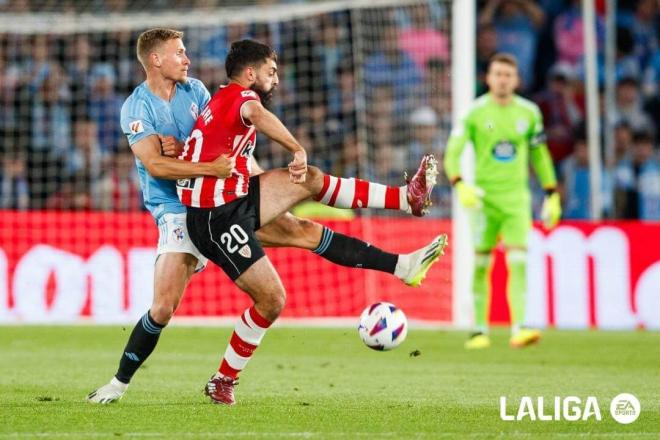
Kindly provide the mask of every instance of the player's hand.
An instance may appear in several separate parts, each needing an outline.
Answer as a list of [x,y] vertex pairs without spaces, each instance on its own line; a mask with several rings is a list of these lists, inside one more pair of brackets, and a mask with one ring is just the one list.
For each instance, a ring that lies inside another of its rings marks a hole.
[[291,182],[298,184],[300,183],[304,183],[306,179],[307,167],[307,161],[306,152],[303,150],[299,150],[294,153],[294,157],[292,161],[288,164],[289,173]]
[[547,229],[551,229],[555,227],[558,223],[562,213],[561,204],[559,193],[555,191],[545,197],[542,207],[541,216],[544,225]]
[[184,143],[180,141],[175,137],[170,135],[168,136],[158,135],[159,139],[161,143],[161,150],[163,155],[170,157],[178,157],[182,153],[183,149]]
[[235,158],[231,157],[227,154],[223,154],[214,160],[211,164],[212,170],[212,174],[220,178],[225,178],[230,177],[235,166]]
[[476,186],[468,184],[462,181],[458,181],[455,185],[459,201],[465,208],[470,209],[479,209],[483,206],[482,198],[485,194],[484,190]]

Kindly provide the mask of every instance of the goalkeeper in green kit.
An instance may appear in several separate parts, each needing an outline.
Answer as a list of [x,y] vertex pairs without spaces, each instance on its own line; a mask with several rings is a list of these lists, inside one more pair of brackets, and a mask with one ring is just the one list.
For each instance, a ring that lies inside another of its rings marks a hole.
[[[514,93],[519,81],[517,62],[513,55],[495,54],[490,60],[486,80],[490,91],[478,98],[460,124],[453,129],[444,158],[444,167],[462,205],[470,210],[471,225],[475,248],[475,265],[473,275],[475,330],[465,344],[466,349],[477,349],[489,347],[488,324],[490,267],[492,262],[492,251],[500,238],[505,246],[508,274],[507,297],[511,316],[512,330],[510,345],[517,348],[536,343],[542,334],[537,330],[524,328],[527,284],[526,273],[528,236],[532,222],[528,170],[530,161],[546,194],[541,215],[547,228],[555,227],[561,215],[561,208],[552,161],[546,146],[541,113],[536,105]],[[476,158],[475,171],[475,186],[461,180],[459,160],[467,140],[473,144]]]

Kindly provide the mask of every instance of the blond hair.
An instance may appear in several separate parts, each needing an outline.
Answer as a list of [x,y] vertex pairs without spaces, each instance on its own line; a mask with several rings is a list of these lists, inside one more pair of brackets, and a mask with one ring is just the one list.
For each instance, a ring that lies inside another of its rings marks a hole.
[[180,31],[163,28],[155,28],[146,31],[140,34],[137,41],[137,57],[141,64],[146,68],[149,55],[162,44],[172,39],[179,39],[183,37],[184,33]]
[[488,69],[490,69],[491,65],[496,62],[500,63],[507,64],[513,67],[517,70],[518,68],[518,64],[517,60],[514,55],[504,52],[500,52],[493,55],[489,60]]

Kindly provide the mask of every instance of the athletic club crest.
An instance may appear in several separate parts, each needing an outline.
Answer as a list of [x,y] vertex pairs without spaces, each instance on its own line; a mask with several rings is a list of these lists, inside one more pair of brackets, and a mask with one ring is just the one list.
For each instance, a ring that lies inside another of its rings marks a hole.
[[245,258],[250,258],[251,256],[251,250],[248,244],[246,244],[240,248],[238,252],[239,254]]
[[182,227],[177,227],[172,231],[174,238],[177,242],[182,242],[184,239],[184,232]]

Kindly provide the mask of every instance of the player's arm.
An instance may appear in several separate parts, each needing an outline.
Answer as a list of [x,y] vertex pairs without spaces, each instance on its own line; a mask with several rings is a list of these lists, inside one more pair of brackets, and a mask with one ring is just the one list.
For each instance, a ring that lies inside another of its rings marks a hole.
[[289,172],[294,183],[301,183],[305,181],[305,177],[307,170],[307,160],[305,150],[285,126],[274,114],[269,111],[257,100],[251,100],[245,102],[241,107],[241,115],[244,120],[249,120],[256,128],[259,131],[280,144],[294,155],[293,161],[289,163]]
[[533,117],[533,125],[529,140],[530,150],[529,157],[535,172],[544,190],[549,191],[554,191],[557,186],[557,181],[553,164],[546,142],[546,137],[544,131],[541,112],[537,107]]
[[558,223],[561,216],[561,203],[559,194],[557,190],[557,180],[551,156],[547,147],[544,131],[541,112],[536,107],[533,117],[533,125],[529,140],[530,150],[529,157],[536,174],[540,182],[546,193],[541,212],[541,217],[544,223],[547,228],[552,228]]
[[469,115],[467,115],[453,129],[449,139],[443,162],[445,171],[450,182],[456,189],[460,203],[467,208],[479,208],[481,205],[481,199],[485,192],[480,188],[467,184],[462,180],[460,172],[460,159],[466,144],[470,137],[470,128]]
[[178,179],[191,178],[204,176],[229,177],[234,164],[233,160],[226,155],[222,155],[212,162],[202,162],[196,163],[184,161],[164,156],[161,153],[161,144],[157,135],[151,135],[145,137],[132,145],[131,147],[134,153],[153,177],[173,180]]

